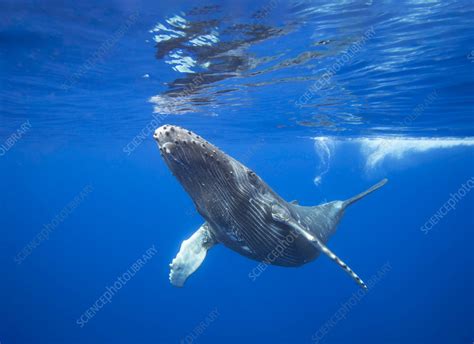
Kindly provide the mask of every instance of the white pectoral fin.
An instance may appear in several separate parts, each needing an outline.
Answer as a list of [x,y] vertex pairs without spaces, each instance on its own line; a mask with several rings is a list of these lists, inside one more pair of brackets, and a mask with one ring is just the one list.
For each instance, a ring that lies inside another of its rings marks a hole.
[[294,228],[302,235],[311,242],[321,251],[327,255],[327,256],[347,272],[362,288],[367,289],[367,287],[358,275],[345,263],[337,256],[322,242],[314,235],[297,223],[293,222],[288,223]]
[[175,286],[182,287],[189,276],[197,270],[204,260],[208,251],[216,242],[213,238],[210,232],[208,223],[206,222],[189,238],[182,242],[179,252],[170,265],[171,270],[169,276],[170,282]]

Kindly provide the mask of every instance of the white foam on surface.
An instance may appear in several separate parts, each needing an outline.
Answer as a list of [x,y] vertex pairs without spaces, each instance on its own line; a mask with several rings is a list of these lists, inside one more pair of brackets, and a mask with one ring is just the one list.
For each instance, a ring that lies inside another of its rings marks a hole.
[[366,167],[369,169],[374,169],[383,162],[386,158],[403,159],[407,154],[416,153],[421,153],[436,149],[444,149],[465,146],[474,146],[474,138],[412,138],[408,137],[388,138],[384,138],[363,138],[355,140],[357,142],[361,145],[362,152],[366,158]]
[[342,144],[354,144],[359,146],[361,156],[365,161],[365,165],[366,171],[374,170],[384,163],[384,161],[391,159],[401,160],[412,154],[419,154],[438,149],[450,149],[458,147],[470,147],[474,146],[474,137],[457,138],[447,137],[443,138],[425,137],[373,137],[351,138],[314,137],[316,154],[320,160],[318,171],[314,181],[317,186],[322,182],[322,178],[329,170],[331,160],[334,156],[336,147]]

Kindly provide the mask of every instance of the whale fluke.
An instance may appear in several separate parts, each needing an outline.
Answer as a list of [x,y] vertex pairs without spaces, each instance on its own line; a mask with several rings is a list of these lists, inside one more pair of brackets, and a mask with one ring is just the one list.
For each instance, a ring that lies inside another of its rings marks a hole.
[[387,177],[365,191],[343,202],[343,208],[345,208],[350,205],[356,202],[362,198],[375,191],[386,184],[388,181]]

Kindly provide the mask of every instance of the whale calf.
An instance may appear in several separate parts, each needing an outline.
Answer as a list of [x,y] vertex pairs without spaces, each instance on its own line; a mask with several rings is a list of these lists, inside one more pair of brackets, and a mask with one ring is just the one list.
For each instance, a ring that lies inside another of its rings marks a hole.
[[204,260],[208,250],[217,244],[222,244],[240,254],[254,260],[280,266],[297,267],[312,261],[322,252],[342,268],[363,288],[367,288],[359,276],[325,245],[334,233],[347,207],[385,184],[387,179],[381,181],[367,190],[345,201],[334,201],[315,206],[301,206],[293,202],[287,202],[269,187],[256,173],[191,131],[177,126],[165,125],[155,130],[154,136],[164,161],[192,199],[198,212],[205,220],[204,224],[188,239],[183,242],[177,255],[170,265],[170,282],[177,287],[182,287],[189,276],[197,270]]

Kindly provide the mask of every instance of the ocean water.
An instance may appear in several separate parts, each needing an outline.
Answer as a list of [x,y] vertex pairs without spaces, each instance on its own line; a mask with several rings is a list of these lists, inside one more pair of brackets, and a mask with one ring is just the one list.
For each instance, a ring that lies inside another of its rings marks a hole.
[[[113,1],[109,2],[1,1],[0,6],[0,227],[0,343],[470,343],[474,342],[474,120],[474,4],[470,1],[213,1]],[[185,241],[203,222],[192,201],[161,159],[153,134],[155,128],[168,123],[191,129],[251,168],[285,199],[308,205],[347,199],[387,177],[388,184],[349,208],[328,245],[370,286],[365,292],[325,255],[297,269],[260,264],[219,245],[210,250],[203,264],[180,289],[169,284],[169,264]]]

